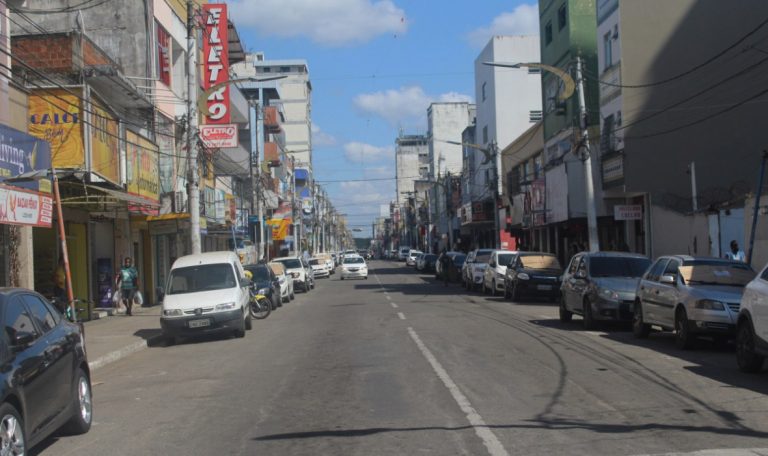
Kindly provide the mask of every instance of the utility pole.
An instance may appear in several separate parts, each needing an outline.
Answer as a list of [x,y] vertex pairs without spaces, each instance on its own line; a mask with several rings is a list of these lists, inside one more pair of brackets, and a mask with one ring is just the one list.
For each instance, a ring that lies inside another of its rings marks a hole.
[[747,260],[747,264],[752,264],[753,256],[754,243],[759,213],[759,207],[763,186],[766,163],[768,160],[768,151],[763,151],[757,187],[755,191],[755,201],[751,226]]
[[698,211],[697,190],[696,173],[695,166],[695,162],[690,162],[689,169],[691,178],[692,194],[692,208],[694,213]]
[[581,139],[584,149],[582,161],[584,165],[588,232],[589,246],[590,252],[596,252],[600,250],[597,226],[594,187],[592,172],[591,155],[591,148],[589,143],[587,114],[586,109],[584,81],[582,70],[582,61],[580,56],[576,58],[577,84],[579,107],[579,123],[581,130]]
[[194,4],[191,0],[187,0],[187,84],[188,88],[187,99],[187,122],[186,141],[188,168],[188,209],[190,216],[190,237],[192,254],[201,254],[200,215],[200,195],[198,179],[197,146],[195,138],[198,129],[196,108],[197,102],[197,47],[195,33],[195,23]]
[[493,202],[494,232],[494,242],[496,250],[501,248],[500,239],[500,228],[498,204],[499,193],[499,168],[500,168],[498,148],[496,141],[494,140],[490,145],[490,149],[493,166],[493,180],[492,184],[493,196]]

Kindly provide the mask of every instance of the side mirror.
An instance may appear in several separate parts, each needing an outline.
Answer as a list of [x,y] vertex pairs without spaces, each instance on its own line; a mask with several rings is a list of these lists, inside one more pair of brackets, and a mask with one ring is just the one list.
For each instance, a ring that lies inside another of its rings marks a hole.
[[587,274],[586,271],[581,270],[576,272],[575,277],[578,279],[585,279],[587,278]]
[[660,278],[660,283],[670,285],[676,285],[677,283],[677,279],[675,275],[667,274],[669,275],[662,275]]
[[30,332],[24,331],[17,331],[14,336],[12,341],[12,345],[14,350],[19,351],[24,349],[28,347],[35,339],[35,334]]
[[490,261],[492,262],[489,262],[489,266],[492,267],[496,267],[496,263],[494,261]]

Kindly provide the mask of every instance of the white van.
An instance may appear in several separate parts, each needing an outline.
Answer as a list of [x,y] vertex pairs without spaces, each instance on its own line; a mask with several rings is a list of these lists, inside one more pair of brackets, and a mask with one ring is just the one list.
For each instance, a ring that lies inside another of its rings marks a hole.
[[249,309],[249,291],[250,281],[245,277],[244,270],[237,255],[232,252],[211,252],[202,254],[185,256],[176,260],[171,269],[162,305],[161,328],[169,344],[175,343],[177,336],[195,336],[212,332],[232,332],[238,337],[244,337],[246,330],[251,330],[252,324]]
[[411,248],[406,246],[402,246],[399,248],[398,255],[398,260],[401,261],[406,261],[408,258]]

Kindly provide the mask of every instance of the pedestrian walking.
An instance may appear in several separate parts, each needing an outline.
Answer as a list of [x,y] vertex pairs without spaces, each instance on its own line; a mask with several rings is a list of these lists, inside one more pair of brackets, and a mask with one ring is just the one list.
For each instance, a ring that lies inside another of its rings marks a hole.
[[745,262],[745,255],[744,251],[739,249],[739,246],[736,240],[732,240],[730,244],[731,251],[725,254],[725,258],[735,261]]
[[447,254],[447,250],[444,248],[441,254],[439,259],[441,267],[441,271],[445,287],[449,286],[448,285],[448,280],[449,276],[448,271],[450,260]]
[[132,315],[132,307],[135,295],[139,285],[138,274],[136,268],[132,266],[132,261],[130,257],[126,257],[124,260],[124,264],[117,276],[117,282],[121,292],[121,298],[126,308],[126,315]]

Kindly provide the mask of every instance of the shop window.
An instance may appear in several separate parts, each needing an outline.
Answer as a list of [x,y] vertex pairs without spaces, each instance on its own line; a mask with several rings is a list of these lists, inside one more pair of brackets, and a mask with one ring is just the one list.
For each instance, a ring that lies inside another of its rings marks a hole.
[[558,11],[558,30],[562,30],[567,24],[567,15],[566,4],[562,4]]
[[549,45],[552,41],[553,37],[552,23],[548,22],[545,26],[545,45]]

